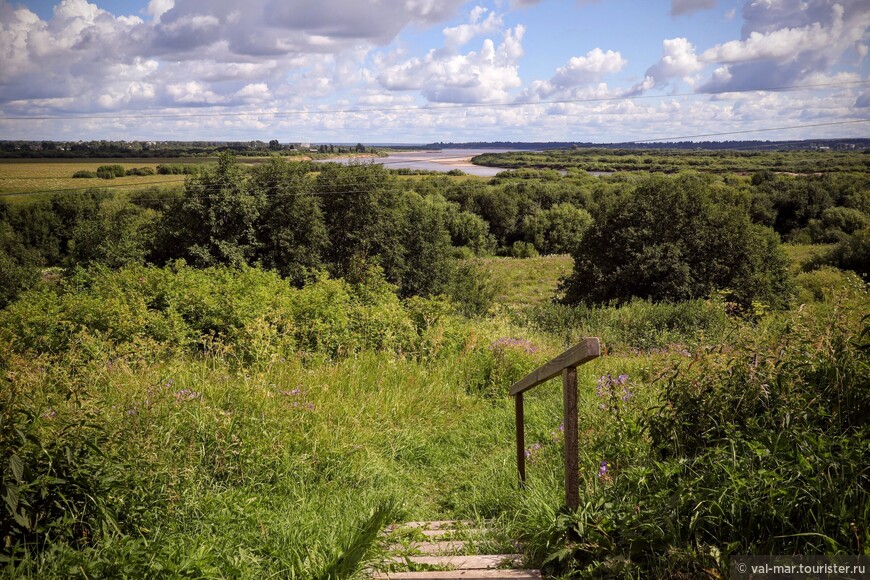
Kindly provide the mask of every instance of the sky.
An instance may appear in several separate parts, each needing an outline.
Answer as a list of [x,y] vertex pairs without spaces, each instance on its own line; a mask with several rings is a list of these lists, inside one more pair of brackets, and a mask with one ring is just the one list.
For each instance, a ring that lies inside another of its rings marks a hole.
[[30,0],[0,0],[0,140],[251,140],[322,143],[412,143],[486,141],[534,141],[615,142],[653,140],[760,140],[870,137],[870,3],[866,0],[318,0]]

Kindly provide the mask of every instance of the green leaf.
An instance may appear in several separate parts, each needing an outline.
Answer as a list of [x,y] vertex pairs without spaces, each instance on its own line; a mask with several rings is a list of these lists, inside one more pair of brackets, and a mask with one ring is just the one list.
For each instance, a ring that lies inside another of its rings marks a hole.
[[8,485],[4,499],[7,504],[11,509],[13,513],[17,510],[20,497],[18,487],[14,485]]
[[23,477],[24,465],[22,460],[17,455],[13,454],[9,460],[9,465],[15,478],[18,483],[23,483]]

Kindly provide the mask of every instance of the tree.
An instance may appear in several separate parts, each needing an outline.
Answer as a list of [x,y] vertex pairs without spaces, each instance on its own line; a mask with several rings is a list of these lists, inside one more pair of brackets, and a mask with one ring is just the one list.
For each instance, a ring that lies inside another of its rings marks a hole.
[[276,157],[252,170],[250,186],[253,191],[267,199],[259,229],[259,259],[263,266],[274,269],[297,285],[301,285],[312,270],[324,267],[323,259],[329,240],[323,215],[318,197],[310,194],[314,183],[308,176],[311,166],[306,163],[291,163]]
[[181,251],[182,256],[198,266],[204,267],[220,264],[238,266],[251,263],[258,249],[258,222],[267,200],[262,192],[249,190],[242,168],[236,162],[232,152],[219,153],[217,166],[187,180],[182,198],[170,216],[169,224],[171,240]]
[[748,201],[732,188],[692,175],[673,178],[649,177],[641,180],[636,188],[602,201],[593,212],[593,224],[583,238],[582,246],[574,251],[574,271],[562,281],[565,302],[572,303],[601,303],[613,300],[624,301],[637,297],[658,300],[681,300],[705,297],[717,290],[730,290],[735,300],[747,306],[754,300],[761,300],[776,308],[785,306],[790,294],[790,281],[785,258],[776,235],[770,229],[751,223],[748,211]]
[[351,164],[346,166],[332,163],[322,165],[314,187],[314,192],[322,197],[325,220],[330,242],[326,257],[335,276],[344,277],[357,269],[354,265],[376,258],[391,283],[398,284],[404,268],[404,248],[402,242],[402,231],[401,199],[396,181],[383,166],[374,164]]
[[555,205],[548,210],[540,211],[524,218],[524,226],[526,241],[532,243],[541,253],[548,254],[575,253],[584,234],[592,222],[592,217],[586,210],[578,208],[569,203],[561,203]]

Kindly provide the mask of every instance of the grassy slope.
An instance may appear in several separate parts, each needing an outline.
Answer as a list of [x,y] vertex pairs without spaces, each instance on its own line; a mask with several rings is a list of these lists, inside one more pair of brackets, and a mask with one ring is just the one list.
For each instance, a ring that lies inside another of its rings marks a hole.
[[475,264],[483,270],[489,272],[498,289],[496,302],[509,308],[518,308],[535,305],[550,301],[555,294],[560,278],[570,272],[573,260],[567,255],[550,255],[524,259],[496,257],[475,260]]
[[[513,409],[504,391],[512,381],[561,350],[559,340],[514,326],[501,317],[473,323],[460,356],[422,361],[387,354],[363,353],[337,362],[305,365],[298,361],[277,360],[258,366],[240,366],[230,358],[177,356],[146,364],[132,356],[117,358],[85,344],[54,370],[42,360],[19,361],[18,384],[32,393],[34,407],[46,429],[53,427],[47,411],[70,417],[82,412],[76,403],[81,397],[113,434],[107,447],[107,474],[126,479],[125,510],[139,513],[138,536],[118,536],[82,552],[58,545],[6,574],[27,577],[65,577],[72,568],[83,575],[135,576],[188,575],[200,577],[317,577],[330,569],[376,506],[396,502],[392,519],[498,517],[498,526],[525,537],[539,550],[556,549],[553,527],[562,499],[562,470],[560,438],[561,390],[556,380],[531,392],[526,403],[526,439],[530,452],[528,491],[520,495],[515,484]],[[632,383],[631,405],[652,405],[658,398],[657,376],[683,354],[637,352],[604,357],[580,369],[581,474],[586,495],[595,498],[600,486],[599,462],[614,459],[598,442],[613,422],[595,392],[598,376],[628,374]],[[480,262],[505,284],[500,300],[513,309],[545,302],[561,276],[570,266],[570,257],[555,256],[523,260],[495,259]],[[492,349],[492,342],[505,337],[528,338],[538,351]],[[176,395],[185,390],[201,395],[191,401]],[[639,440],[620,443],[634,449]]]

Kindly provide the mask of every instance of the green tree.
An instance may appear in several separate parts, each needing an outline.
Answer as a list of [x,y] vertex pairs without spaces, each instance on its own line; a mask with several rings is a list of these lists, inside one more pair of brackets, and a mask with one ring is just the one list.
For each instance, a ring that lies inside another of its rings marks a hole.
[[566,303],[600,303],[613,300],[626,301],[633,297],[661,300],[681,300],[706,297],[716,290],[729,289],[737,302],[748,305],[755,299],[776,307],[784,307],[791,292],[786,259],[773,232],[750,221],[747,200],[729,187],[692,175],[673,178],[648,177],[640,181],[637,187],[600,203],[593,214],[593,224],[583,238],[582,247],[574,251],[574,270],[562,283]]
[[263,266],[273,269],[297,285],[302,285],[310,272],[324,267],[323,256],[330,242],[318,196],[312,195],[313,180],[309,178],[310,163],[290,163],[279,158],[272,158],[269,162],[256,167],[252,172],[250,186],[252,191],[266,198],[266,206],[259,228],[259,258]]
[[267,201],[263,192],[250,190],[243,169],[236,163],[234,155],[230,152],[219,153],[217,166],[187,180],[182,198],[171,213],[169,223],[171,243],[181,249],[182,257],[201,267],[223,264],[238,266],[250,263],[255,256],[259,246],[258,234],[258,222]]
[[326,225],[330,241],[326,256],[331,269],[339,277],[345,277],[356,271],[359,264],[371,261],[378,262],[390,282],[398,284],[405,268],[404,259],[402,207],[400,191],[395,179],[383,166],[374,164],[351,164],[346,166],[331,163],[322,165],[314,187],[314,193],[321,197]]
[[592,218],[588,211],[576,207],[569,203],[559,203],[547,210],[537,212],[528,216],[524,220],[523,226],[526,241],[532,243],[542,254],[551,254],[572,253],[576,251],[585,232],[591,226]]

